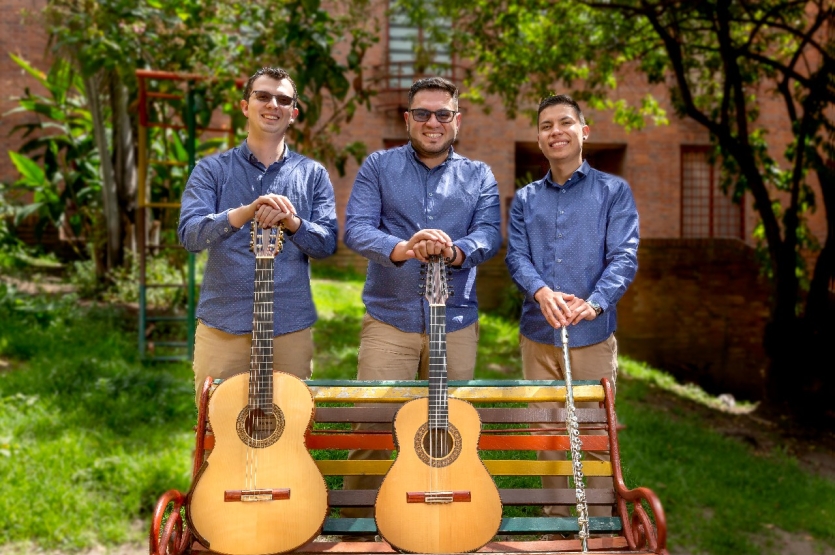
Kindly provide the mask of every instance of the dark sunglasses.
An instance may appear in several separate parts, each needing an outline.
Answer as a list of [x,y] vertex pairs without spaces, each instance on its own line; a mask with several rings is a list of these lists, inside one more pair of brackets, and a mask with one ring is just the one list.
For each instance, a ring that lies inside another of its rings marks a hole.
[[272,99],[276,100],[278,105],[285,107],[290,106],[294,103],[294,98],[282,94],[274,95],[266,91],[257,90],[252,92],[250,96],[253,97],[260,102],[269,103]]
[[434,111],[435,112],[425,109],[410,109],[409,111],[416,122],[426,122],[430,120],[433,113],[439,123],[448,123],[452,121],[457,111],[442,109]]

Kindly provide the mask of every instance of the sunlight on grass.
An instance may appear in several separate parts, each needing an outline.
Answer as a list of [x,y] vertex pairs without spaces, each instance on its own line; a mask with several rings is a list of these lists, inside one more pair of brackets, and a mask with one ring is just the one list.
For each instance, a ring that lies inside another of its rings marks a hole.
[[714,396],[706,392],[700,387],[694,383],[682,384],[678,383],[672,375],[650,367],[645,363],[632,360],[626,357],[619,357],[619,372],[640,380],[653,384],[664,390],[683,398],[688,399],[713,409],[735,414],[745,414],[753,412],[757,408],[758,403],[734,400],[726,395]]

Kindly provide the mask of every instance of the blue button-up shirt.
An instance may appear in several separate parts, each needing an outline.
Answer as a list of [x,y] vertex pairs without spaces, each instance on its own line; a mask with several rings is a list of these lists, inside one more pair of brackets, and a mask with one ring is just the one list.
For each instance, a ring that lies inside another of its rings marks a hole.
[[337,223],[333,188],[327,172],[321,164],[286,148],[283,159],[266,167],[257,160],[244,141],[241,145],[223,153],[200,160],[191,174],[182,198],[178,233],[181,244],[192,253],[208,249],[208,258],[201,287],[197,316],[206,325],[233,334],[246,334],[252,331],[255,267],[255,256],[250,250],[250,227],[236,228],[229,223],[229,210],[252,203],[259,196],[271,193],[286,196],[292,203],[302,221],[301,226],[295,233],[285,233],[284,249],[275,260],[274,334],[281,335],[313,326],[317,317],[310,287],[309,258],[325,258],[336,251]]
[[461,268],[453,268],[450,282],[454,293],[446,304],[446,331],[453,332],[475,323],[478,317],[475,282],[477,265],[495,255],[501,244],[499,198],[497,182],[490,168],[484,163],[468,159],[452,151],[443,163],[431,169],[420,161],[411,145],[373,153],[364,161],[355,180],[346,211],[345,244],[369,260],[363,298],[368,314],[405,332],[422,333],[429,329],[429,305],[419,292],[420,262],[414,259],[397,264],[391,261],[390,254],[398,243],[410,238],[421,229],[441,229],[451,237],[456,247],[466,255]]
[[570,347],[582,347],[603,341],[616,330],[616,305],[636,275],[639,238],[639,222],[637,210],[630,187],[623,179],[594,169],[585,161],[561,187],[552,182],[550,170],[545,178],[531,183],[517,191],[511,209],[506,262],[512,278],[525,295],[520,326],[521,335],[537,342],[562,346],[559,332],[548,324],[533,296],[538,289],[548,285],[552,290],[575,295],[590,302],[597,302],[604,309],[603,313],[592,321],[584,320],[568,329]]

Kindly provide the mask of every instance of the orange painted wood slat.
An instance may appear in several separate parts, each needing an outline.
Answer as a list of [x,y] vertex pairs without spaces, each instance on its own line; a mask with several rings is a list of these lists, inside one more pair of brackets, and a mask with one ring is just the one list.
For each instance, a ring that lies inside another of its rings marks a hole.
[[[309,449],[366,449],[391,450],[395,449],[392,436],[388,434],[373,434],[351,433],[349,434],[311,434],[306,437],[306,444]],[[491,435],[480,436],[478,448],[482,450],[566,450],[570,449],[568,436],[516,435]],[[609,449],[608,436],[581,436],[581,441],[584,450],[598,451]]]

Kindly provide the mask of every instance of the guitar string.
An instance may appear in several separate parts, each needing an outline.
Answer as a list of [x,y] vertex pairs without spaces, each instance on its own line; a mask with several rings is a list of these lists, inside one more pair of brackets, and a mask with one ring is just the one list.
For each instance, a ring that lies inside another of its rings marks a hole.
[[246,454],[246,471],[245,482],[247,489],[258,490],[258,475],[259,463],[263,463],[270,467],[270,449],[265,454],[268,460],[261,461],[261,450],[257,446],[258,441],[265,439],[274,431],[273,424],[274,419],[272,382],[272,337],[274,265],[273,255],[277,250],[277,242],[281,240],[276,229],[265,230],[253,224],[256,234],[254,240],[256,257],[255,302],[253,313],[253,337],[251,349],[251,368],[249,384],[249,422],[252,441],[247,443]]
[[430,383],[434,385],[429,401],[430,405],[429,441],[430,461],[430,481],[428,491],[442,491],[445,484],[441,455],[448,455],[448,405],[446,345],[445,328],[445,283],[446,271],[443,258],[439,256],[433,256],[427,269],[428,289],[431,293],[430,310]]

